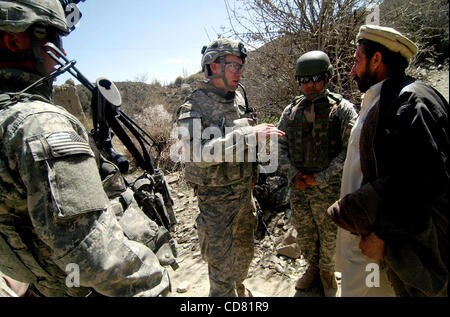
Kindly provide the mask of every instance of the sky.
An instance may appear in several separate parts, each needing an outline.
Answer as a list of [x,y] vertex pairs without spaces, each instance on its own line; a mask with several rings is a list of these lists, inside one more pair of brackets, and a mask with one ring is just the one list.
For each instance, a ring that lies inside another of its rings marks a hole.
[[[129,0],[125,1],[113,0],[86,0],[77,5],[83,16],[74,31],[68,36],[64,38],[64,48],[69,59],[77,61],[76,66],[92,83],[99,77],[106,77],[116,82],[146,78],[148,83],[158,80],[164,85],[174,81],[177,77],[194,74],[200,70],[201,52],[202,47],[217,38],[217,33],[221,32],[223,27],[229,27],[228,17],[224,0]],[[72,76],[63,73],[55,84],[60,85]]]

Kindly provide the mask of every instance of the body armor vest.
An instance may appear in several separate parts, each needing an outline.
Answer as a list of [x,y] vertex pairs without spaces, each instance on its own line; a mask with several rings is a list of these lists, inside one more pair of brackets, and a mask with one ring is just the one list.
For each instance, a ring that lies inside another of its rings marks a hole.
[[[212,127],[219,127],[224,135],[226,127],[235,127],[236,120],[249,117],[245,112],[245,107],[241,96],[237,93],[235,99],[226,100],[207,89],[196,91],[192,96],[191,102],[189,108],[195,112],[199,113],[203,128]],[[257,174],[257,165],[253,162],[225,162],[210,166],[200,166],[192,162],[186,162],[185,169],[185,173],[186,181],[192,185],[214,187],[227,186],[244,182]],[[242,127],[249,124],[247,120],[242,120]],[[179,118],[193,118],[188,115],[183,115]]]
[[[6,275],[18,281],[33,284],[49,280],[55,282],[55,294],[59,295],[63,293],[73,296],[86,296],[92,293],[91,289],[85,287],[73,288],[65,287],[65,280],[67,273],[63,271],[54,264],[43,259],[32,251],[34,248],[47,251],[47,247],[42,241],[35,239],[35,233],[31,222],[27,215],[26,194],[20,187],[12,185],[4,182],[9,189],[9,195],[11,199],[0,202],[0,270]],[[48,101],[38,95],[22,94],[16,99],[12,99],[8,93],[0,94],[0,111],[19,102],[23,102],[37,100]],[[5,159],[0,154],[0,173],[7,181],[15,179],[16,175],[12,176],[7,167]],[[14,210],[15,214],[11,215],[9,210]],[[18,202],[25,202],[19,205]],[[55,296],[51,294],[47,296]]]
[[[342,149],[341,130],[341,125],[337,113],[338,106],[342,99],[341,95],[328,93],[326,97],[313,102],[307,100],[304,96],[296,97],[294,101],[290,117],[287,123],[287,133],[289,136],[289,151],[291,162],[300,172],[313,173],[319,172],[328,167],[332,159],[337,156]],[[315,116],[313,122],[307,122],[305,114],[305,109],[309,106],[314,107]]]

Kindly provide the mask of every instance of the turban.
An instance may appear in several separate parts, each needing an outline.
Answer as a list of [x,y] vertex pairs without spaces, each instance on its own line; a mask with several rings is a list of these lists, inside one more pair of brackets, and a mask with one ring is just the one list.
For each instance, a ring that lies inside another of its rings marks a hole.
[[388,27],[384,27],[373,25],[364,25],[360,27],[359,32],[357,36],[357,42],[361,39],[365,39],[373,41],[378,43],[384,46],[392,52],[399,53],[406,58],[409,63],[410,59],[416,55],[418,50],[417,46],[410,40],[395,29]]

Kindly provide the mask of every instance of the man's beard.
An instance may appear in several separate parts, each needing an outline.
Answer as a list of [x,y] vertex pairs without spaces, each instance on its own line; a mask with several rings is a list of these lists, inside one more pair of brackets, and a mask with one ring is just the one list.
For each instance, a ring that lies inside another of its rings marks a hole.
[[371,73],[369,69],[369,65],[366,65],[366,68],[364,72],[361,76],[361,78],[356,75],[354,76],[353,80],[355,80],[358,86],[359,90],[363,93],[364,93],[372,86],[377,83],[377,80],[375,76]]

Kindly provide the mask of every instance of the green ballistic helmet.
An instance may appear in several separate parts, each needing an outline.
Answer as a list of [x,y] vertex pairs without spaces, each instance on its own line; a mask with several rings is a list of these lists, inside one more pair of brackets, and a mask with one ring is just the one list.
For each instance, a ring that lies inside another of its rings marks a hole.
[[68,34],[69,30],[64,10],[59,0],[22,0],[8,1],[0,0],[0,31],[14,34],[24,32],[31,26],[37,24],[45,26],[50,26],[60,31],[64,34]]
[[329,73],[328,77],[333,75],[333,68],[330,62],[328,55],[322,51],[315,50],[317,51],[311,51],[304,54],[298,59],[296,66],[296,77],[309,76],[316,75],[324,73]]
[[204,71],[206,70],[206,66],[214,62],[219,58],[223,56],[230,55],[241,57],[244,62],[247,55],[247,51],[243,43],[237,42],[233,40],[229,39],[219,39],[210,43],[208,46],[204,46],[202,50],[202,54],[203,56],[201,62],[202,70]]

